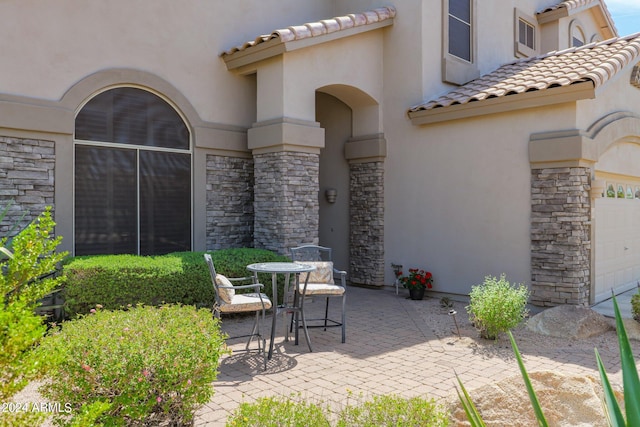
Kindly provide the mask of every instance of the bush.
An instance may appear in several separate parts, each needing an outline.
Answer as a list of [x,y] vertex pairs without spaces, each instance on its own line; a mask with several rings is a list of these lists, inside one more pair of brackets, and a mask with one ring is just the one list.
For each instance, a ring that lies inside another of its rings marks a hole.
[[[374,396],[372,400],[353,405],[348,404],[336,414],[336,422],[332,424],[338,427],[375,427],[379,426],[436,427],[448,426],[450,414],[433,400],[416,397],[407,399],[394,395]],[[227,426],[260,426],[264,427],[289,426],[330,426],[331,411],[327,406],[306,402],[296,398],[267,397],[258,399],[255,403],[243,403],[227,421]]]
[[381,395],[356,406],[347,406],[339,413],[338,427],[392,426],[441,427],[447,426],[449,422],[449,414],[432,399],[426,399],[421,397],[405,398],[394,395]]
[[231,426],[248,427],[253,426],[270,427],[293,426],[318,427],[326,427],[330,425],[325,411],[322,407],[316,404],[295,399],[279,397],[266,397],[258,399],[255,403],[242,403],[228,419],[226,425]]
[[0,239],[1,268],[0,273],[0,326],[0,402],[7,402],[10,397],[25,386],[29,380],[37,376],[41,362],[31,351],[45,334],[46,328],[42,316],[38,316],[35,312],[40,300],[57,286],[61,278],[38,279],[53,270],[66,254],[54,252],[62,238],[53,236],[54,223],[48,207],[39,217],[16,236],[9,245],[7,237]]
[[[70,260],[64,267],[67,278],[65,288],[66,311],[70,315],[88,313],[91,308],[99,304],[108,309],[119,309],[131,304],[159,305],[165,303],[177,303],[202,307],[213,307],[214,293],[209,273],[203,257],[204,252],[180,252],[160,256],[112,255],[77,257]],[[218,272],[231,277],[248,276],[246,266],[250,263],[272,261],[287,261],[287,258],[266,250],[243,248],[214,251],[212,255]],[[271,294],[271,276],[260,276],[265,286],[265,293]]]
[[71,404],[70,419],[68,414],[57,415],[56,421],[63,425],[79,425],[78,417],[82,418],[81,424],[130,425],[159,425],[168,422],[172,425],[184,425],[190,423],[197,407],[209,401],[213,393],[212,383],[216,377],[223,341],[218,322],[208,310],[176,305],[166,305],[159,308],[140,306],[124,311],[108,311],[99,309],[92,314],[63,324],[62,329],[47,336],[38,350],[49,358],[48,381],[40,390],[43,396],[55,402],[63,402]]
[[467,309],[470,319],[479,330],[482,337],[489,339],[497,339],[499,334],[516,326],[524,319],[528,312],[526,306],[529,295],[528,289],[522,284],[512,286],[506,279],[504,273],[498,278],[486,275],[484,284],[473,286],[470,295],[470,303]]
[[640,322],[640,289],[637,293],[632,296],[631,303],[631,310],[633,317],[635,320]]

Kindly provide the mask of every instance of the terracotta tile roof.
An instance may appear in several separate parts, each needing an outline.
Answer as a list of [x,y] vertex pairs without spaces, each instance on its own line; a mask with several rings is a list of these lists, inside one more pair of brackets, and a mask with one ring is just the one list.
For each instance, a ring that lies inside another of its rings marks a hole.
[[567,1],[562,1],[555,5],[546,8],[536,13],[541,14],[547,12],[563,8],[570,10],[576,9],[581,7],[599,3],[606,7],[600,0],[565,0]]
[[589,44],[581,47],[551,52],[541,56],[521,60],[505,65],[490,73],[460,87],[438,98],[411,108],[408,113],[446,107],[494,98],[558,87],[565,87],[574,84],[589,81],[593,82],[594,88],[601,86],[609,80],[624,67],[640,60],[640,32],[632,35]]
[[255,40],[247,42],[240,46],[231,49],[222,53],[221,56],[231,55],[240,51],[244,51],[253,47],[274,39],[278,39],[282,42],[288,42],[310,38],[368,25],[394,18],[396,14],[395,8],[391,7],[383,7],[361,13],[355,13],[318,21],[276,30],[270,34],[258,36]]
[[600,5],[605,18],[610,26],[614,36],[618,35],[613,18],[612,17],[605,2],[601,0],[566,0],[560,2],[557,4],[546,8],[537,12],[536,15],[540,16],[548,13],[552,13],[561,9],[566,9],[569,14],[573,11],[585,7]]

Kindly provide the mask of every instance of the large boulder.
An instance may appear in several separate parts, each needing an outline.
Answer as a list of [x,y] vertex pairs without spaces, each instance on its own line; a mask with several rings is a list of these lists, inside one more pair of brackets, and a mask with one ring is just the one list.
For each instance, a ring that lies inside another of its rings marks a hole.
[[[602,390],[599,380],[586,376],[566,376],[553,372],[544,371],[529,373],[532,384],[549,425],[558,426],[608,426],[600,399]],[[503,380],[495,384],[486,385],[468,392],[487,426],[533,426],[538,425],[522,376],[518,375]],[[469,426],[464,411],[458,402],[454,402],[451,407],[452,413],[452,426]],[[623,399],[622,394],[617,392],[618,402]]]
[[527,324],[527,328],[532,331],[540,334],[553,337],[578,339],[587,338],[599,335],[610,330],[614,329],[612,321],[602,315],[587,307],[581,306],[562,305],[547,309],[537,314],[528,320]]

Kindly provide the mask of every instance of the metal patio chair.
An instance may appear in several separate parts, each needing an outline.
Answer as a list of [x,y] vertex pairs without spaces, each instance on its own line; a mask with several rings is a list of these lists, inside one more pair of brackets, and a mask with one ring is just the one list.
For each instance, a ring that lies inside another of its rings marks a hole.
[[[265,312],[272,307],[272,303],[268,296],[260,291],[265,286],[255,282],[254,275],[240,278],[229,278],[216,272],[212,258],[210,254],[204,254],[204,258],[208,266],[215,292],[215,300],[213,309],[213,313],[216,318],[220,319],[222,313],[232,313],[255,312],[255,318],[252,330],[250,334],[228,337],[231,339],[249,337],[245,349],[250,352],[250,346],[254,337],[258,337],[258,352],[263,354],[265,370],[267,365],[266,340],[262,337],[261,330],[261,324],[265,318]],[[241,290],[243,289],[253,289],[254,293],[236,293],[236,290]],[[246,282],[251,280],[252,284],[242,285],[233,285],[233,282]]]
[[[309,274],[309,279],[306,287],[301,290],[303,294],[302,299],[300,304],[303,310],[305,297],[325,297],[326,299],[324,318],[314,319],[306,318],[307,328],[322,327],[326,331],[327,327],[342,327],[342,343],[346,342],[346,271],[336,269],[333,265],[331,248],[316,245],[306,244],[291,249],[291,257],[294,262],[316,266],[316,270],[309,273],[302,273],[300,276],[301,287],[306,278],[306,274]],[[340,321],[329,319],[329,298],[341,298],[341,317]],[[340,279],[337,284],[335,278]],[[321,324],[316,323],[321,320]]]

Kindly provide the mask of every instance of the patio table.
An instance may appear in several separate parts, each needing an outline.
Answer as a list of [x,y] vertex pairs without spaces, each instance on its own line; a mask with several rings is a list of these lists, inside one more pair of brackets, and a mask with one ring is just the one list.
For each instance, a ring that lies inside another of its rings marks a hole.
[[[272,359],[275,333],[278,314],[284,314],[291,313],[295,316],[301,317],[305,337],[310,351],[312,351],[310,340],[307,329],[306,322],[301,302],[308,281],[309,275],[307,276],[301,293],[299,279],[300,273],[310,272],[316,269],[316,266],[289,262],[266,262],[247,265],[247,269],[252,272],[257,277],[257,273],[270,273],[272,276],[272,299],[273,303],[272,322],[268,355],[268,359]],[[285,274],[285,293],[282,304],[278,304],[278,295],[277,274]],[[288,301],[287,296],[291,274],[295,274],[295,284],[293,301]],[[295,331],[295,345],[298,345],[298,329],[296,326]],[[285,341],[288,341],[288,327],[285,334]],[[287,326],[285,321],[285,329]]]

